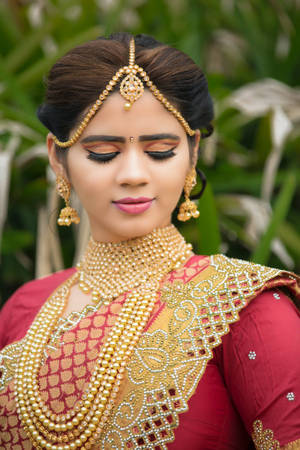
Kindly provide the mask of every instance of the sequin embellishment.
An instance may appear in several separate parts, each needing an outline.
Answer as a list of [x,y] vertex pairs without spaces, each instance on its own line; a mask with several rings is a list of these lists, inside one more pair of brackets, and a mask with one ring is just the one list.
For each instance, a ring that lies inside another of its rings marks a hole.
[[278,300],[280,299],[280,295],[277,293],[273,293],[273,297]]
[[256,352],[255,351],[251,351],[248,353],[248,357],[250,360],[254,360],[256,357]]
[[0,353],[0,393],[4,389],[7,384],[12,380],[15,373],[18,361],[22,353],[25,342],[25,337],[23,339],[17,342],[7,345]]
[[289,392],[286,396],[286,398],[290,401],[291,401],[295,400],[295,396],[294,392]]
[[257,450],[280,450],[280,446],[279,441],[275,440],[273,431],[270,429],[263,429],[263,425],[261,421],[260,420],[256,420],[253,424],[253,431],[252,436],[251,434],[254,443]]

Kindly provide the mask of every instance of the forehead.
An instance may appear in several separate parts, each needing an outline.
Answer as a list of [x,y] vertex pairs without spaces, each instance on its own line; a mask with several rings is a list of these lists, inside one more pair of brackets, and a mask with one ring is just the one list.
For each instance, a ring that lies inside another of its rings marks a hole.
[[101,133],[124,136],[131,135],[135,136],[140,135],[158,133],[175,133],[181,137],[185,136],[185,132],[183,128],[174,116],[146,89],[143,94],[131,107],[129,111],[124,109],[125,100],[118,92],[111,94],[105,101],[95,116],[87,126],[82,136],[86,136],[96,133]]

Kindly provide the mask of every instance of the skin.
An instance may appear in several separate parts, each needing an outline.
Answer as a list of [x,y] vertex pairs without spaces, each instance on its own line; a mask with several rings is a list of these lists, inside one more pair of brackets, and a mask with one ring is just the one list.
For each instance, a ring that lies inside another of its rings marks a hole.
[[[149,91],[145,91],[141,98],[134,103],[129,111],[124,110],[124,100],[119,93],[114,93],[108,98],[84,131],[79,141],[70,148],[67,157],[67,172],[62,162],[57,158],[53,141],[53,137],[50,132],[47,140],[50,163],[56,175],[64,175],[71,183],[88,214],[92,235],[95,240],[105,242],[116,242],[145,235],[156,228],[165,226],[171,223],[171,215],[177,204],[183,188],[186,176],[194,164],[190,155],[186,133],[178,121]],[[145,197],[153,199],[151,207],[142,213],[132,215],[118,209],[114,202],[126,197]],[[114,159],[104,163],[91,159],[90,152],[101,154],[119,152]],[[167,152],[174,152],[174,156],[161,160],[153,159],[151,152]],[[196,155],[201,134],[197,130],[194,151]],[[96,136],[106,136],[100,139]],[[105,142],[108,138],[112,142]]]

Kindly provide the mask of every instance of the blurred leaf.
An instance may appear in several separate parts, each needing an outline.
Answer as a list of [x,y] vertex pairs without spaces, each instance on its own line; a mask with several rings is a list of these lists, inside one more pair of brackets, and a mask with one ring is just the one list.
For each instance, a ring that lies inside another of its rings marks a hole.
[[299,261],[300,259],[300,235],[299,230],[298,230],[288,222],[283,222],[279,227],[278,234],[283,243],[287,246],[291,254]]
[[14,107],[9,106],[5,103],[0,100],[0,110],[2,114],[7,118],[5,119],[10,119],[14,121],[17,121],[28,126],[41,134],[40,139],[46,135],[47,129],[41,123],[37,118],[35,114],[29,114],[21,110]]
[[[16,44],[21,37],[21,33],[16,24],[10,10],[6,7],[4,2],[0,2],[0,27],[1,33],[0,35],[2,43],[0,49],[0,54],[4,55],[6,48],[12,45]],[[4,50],[3,48],[4,45]]]
[[43,75],[47,72],[57,59],[63,55],[72,48],[85,42],[89,40],[96,39],[103,31],[102,27],[98,26],[95,26],[78,34],[67,40],[64,44],[60,46],[59,50],[56,54],[47,55],[21,74],[18,78],[18,82],[20,86],[25,87],[30,84],[42,78]]
[[34,236],[28,231],[10,230],[6,230],[3,234],[2,246],[1,250],[3,255],[7,255],[11,253],[14,253],[23,249],[27,248],[33,244],[34,240]]
[[5,64],[5,60],[4,62],[0,56],[0,79],[3,83],[3,90],[1,94],[0,93],[0,98],[4,98],[8,96],[12,100],[18,105],[22,107],[27,113],[31,113],[35,111],[32,101],[28,95],[25,91],[21,89],[15,77],[10,74],[6,69]]
[[57,21],[49,20],[38,29],[35,29],[20,42],[18,46],[15,47],[14,51],[10,53],[8,57],[4,61],[7,72],[14,72],[29,58],[34,50],[40,46],[43,39],[48,33],[52,31],[55,27],[61,20],[60,16]]
[[286,179],[275,203],[272,218],[265,233],[262,238],[254,252],[251,259],[254,263],[266,264],[268,260],[271,250],[271,243],[274,238],[278,235],[278,231],[280,226],[285,219],[291,203],[296,187],[296,176],[292,173],[287,175]]
[[219,224],[215,202],[213,193],[211,187],[208,182],[203,195],[200,199],[199,202],[200,217],[197,220],[197,224],[200,234],[200,243],[199,248],[200,254],[207,255],[218,253],[220,250],[221,239],[220,235]]

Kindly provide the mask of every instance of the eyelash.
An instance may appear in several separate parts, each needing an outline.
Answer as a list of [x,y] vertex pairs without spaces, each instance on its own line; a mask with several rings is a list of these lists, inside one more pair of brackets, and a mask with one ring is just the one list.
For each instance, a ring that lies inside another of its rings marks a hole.
[[[102,154],[90,151],[88,151],[89,153],[87,157],[89,159],[96,161],[100,163],[107,163],[109,162],[117,156],[120,152],[114,152]],[[170,158],[174,156],[175,156],[174,149],[177,147],[174,147],[166,151],[161,152],[157,151],[146,151],[147,154],[152,158],[158,160],[162,160]]]
[[103,154],[96,153],[91,151],[88,151],[89,153],[87,157],[89,159],[96,161],[100,163],[107,163],[109,162],[116,157],[119,152],[114,152]]

